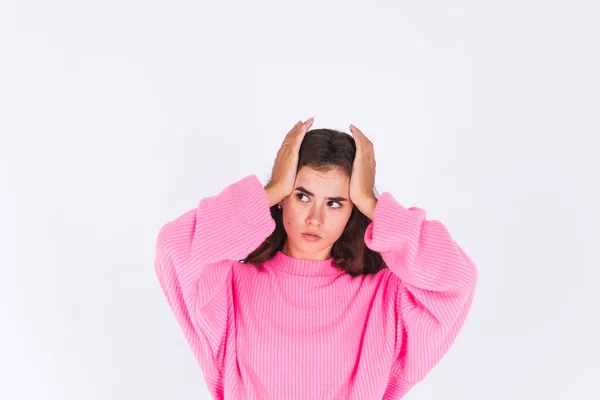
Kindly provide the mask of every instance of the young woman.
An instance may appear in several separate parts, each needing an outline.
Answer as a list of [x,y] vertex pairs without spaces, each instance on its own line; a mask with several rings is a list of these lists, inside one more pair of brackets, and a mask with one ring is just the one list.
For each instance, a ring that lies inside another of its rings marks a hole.
[[313,119],[297,123],[286,136],[274,163],[271,179],[265,186],[252,174],[226,187],[217,195],[201,199],[198,206],[165,225],[159,232],[156,247],[156,273],[167,299],[202,370],[207,386],[215,399],[341,399],[399,399],[417,383],[422,381],[448,350],[462,326],[473,299],[477,278],[477,268],[440,222],[426,219],[424,209],[403,207],[390,193],[374,194],[375,164],[373,144],[357,127],[350,125],[352,135],[329,129],[309,130]]

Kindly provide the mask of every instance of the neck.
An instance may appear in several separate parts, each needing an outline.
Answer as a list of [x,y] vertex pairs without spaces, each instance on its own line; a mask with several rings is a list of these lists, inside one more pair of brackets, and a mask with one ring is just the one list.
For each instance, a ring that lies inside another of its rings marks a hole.
[[267,262],[270,268],[293,275],[309,277],[324,276],[331,276],[336,277],[344,274],[344,271],[335,266],[332,257],[324,260],[317,260],[291,257],[281,251],[277,251],[273,258]]

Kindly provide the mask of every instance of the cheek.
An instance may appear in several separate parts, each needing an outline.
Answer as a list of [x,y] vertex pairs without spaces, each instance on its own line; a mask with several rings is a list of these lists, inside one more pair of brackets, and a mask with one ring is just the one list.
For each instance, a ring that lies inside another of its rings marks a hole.
[[339,234],[340,234],[344,231],[346,224],[347,221],[344,219],[342,219],[338,221],[337,220],[333,228]]
[[329,222],[328,226],[329,226],[328,230],[333,234],[340,235],[344,230],[347,224],[349,217],[350,216],[336,216],[332,218],[327,222]]
[[293,228],[298,225],[298,221],[299,216],[298,212],[288,205],[286,209],[284,210],[283,219],[284,226],[287,228]]

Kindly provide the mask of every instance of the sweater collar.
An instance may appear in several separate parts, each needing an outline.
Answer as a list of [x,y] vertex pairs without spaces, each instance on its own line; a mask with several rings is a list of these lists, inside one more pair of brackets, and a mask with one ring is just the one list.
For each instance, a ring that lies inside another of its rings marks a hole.
[[344,271],[336,267],[333,262],[333,256],[325,260],[314,260],[290,257],[279,250],[269,262],[271,268],[290,274],[302,276],[333,276],[345,273]]

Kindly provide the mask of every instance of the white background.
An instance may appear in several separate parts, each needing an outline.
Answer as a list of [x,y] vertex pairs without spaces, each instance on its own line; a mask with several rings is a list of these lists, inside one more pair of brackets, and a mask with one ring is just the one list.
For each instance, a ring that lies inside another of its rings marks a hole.
[[353,122],[375,143],[378,191],[390,191],[404,205],[425,208],[429,219],[440,219],[480,269],[480,285],[469,318],[451,350],[426,379],[404,398],[412,400],[600,399],[600,334],[599,177],[600,5],[594,1],[315,2],[149,2],[122,0],[95,2],[55,1],[3,1],[0,6],[0,198],[2,273],[0,281],[0,399],[209,399],[202,375],[161,291],[154,273],[154,246],[158,228],[233,182],[254,173],[265,183],[284,135],[297,120],[315,117],[313,128],[326,127],[347,131]]

